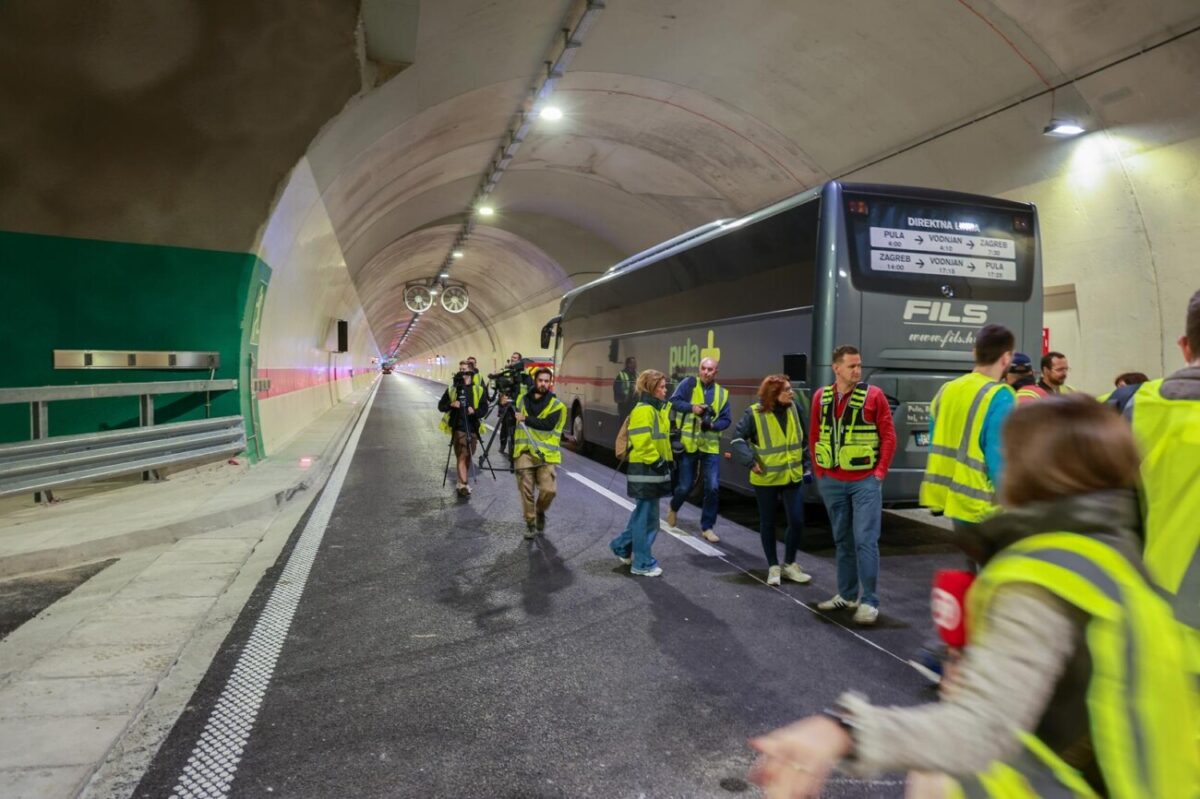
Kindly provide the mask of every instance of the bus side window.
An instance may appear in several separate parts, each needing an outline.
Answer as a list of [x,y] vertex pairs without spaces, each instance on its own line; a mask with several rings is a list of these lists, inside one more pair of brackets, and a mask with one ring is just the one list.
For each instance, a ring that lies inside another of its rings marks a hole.
[[610,340],[608,359],[612,363],[621,363],[619,355],[619,340],[614,338]]
[[806,353],[791,353],[783,355],[783,373],[787,375],[792,382],[808,383],[808,357]]

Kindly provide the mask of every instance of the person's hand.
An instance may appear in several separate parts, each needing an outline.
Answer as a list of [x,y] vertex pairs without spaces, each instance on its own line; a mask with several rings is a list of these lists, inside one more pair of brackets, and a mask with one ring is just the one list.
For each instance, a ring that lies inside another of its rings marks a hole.
[[853,750],[853,742],[849,734],[840,724],[825,716],[812,716],[750,741],[750,745],[760,754],[750,770],[750,780],[762,788],[767,799],[817,799],[834,765]]
[[526,415],[522,413],[516,413],[515,416],[516,421],[521,424],[525,423],[526,419]]
[[763,468],[760,463],[755,462],[751,467],[751,471],[756,474],[762,475],[764,472]]
[[451,408],[453,408],[457,409],[461,407],[461,405],[459,401],[455,400],[450,405]]
[[469,406],[468,405],[467,410],[468,415],[475,415],[475,411],[474,407]]
[[705,409],[705,405],[693,404],[692,407],[692,414],[699,415],[703,413]]
[[886,474],[880,474],[879,472],[875,472],[874,475],[875,479],[882,483],[886,479]]

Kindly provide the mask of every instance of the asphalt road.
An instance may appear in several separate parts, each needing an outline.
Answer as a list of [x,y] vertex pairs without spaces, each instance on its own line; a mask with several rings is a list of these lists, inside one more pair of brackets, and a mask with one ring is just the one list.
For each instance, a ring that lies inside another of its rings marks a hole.
[[[960,563],[938,529],[886,516],[879,624],[856,629],[848,613],[820,614],[812,607],[835,592],[833,554],[822,519],[814,518],[802,562],[814,583],[768,588],[751,502],[730,500],[716,529],[724,540],[709,551],[699,539],[660,534],[654,550],[666,573],[658,579],[634,577],[608,551],[607,542],[624,527],[629,512],[603,490],[623,499],[624,479],[602,463],[567,454],[545,535],[527,543],[513,476],[480,474],[469,502],[455,497],[453,478],[442,488],[447,439],[437,429],[436,386],[397,374],[383,379],[306,578],[283,571],[291,546],[267,575],[135,794],[139,796],[333,797],[720,797],[757,792],[744,781],[752,758],[746,739],[826,706],[849,687],[883,703],[913,704],[932,695],[905,661],[929,632],[928,591],[932,570]],[[263,657],[264,687],[243,692],[233,704],[246,719],[242,736],[212,731],[213,708],[224,693],[237,663],[255,660],[249,639],[271,595],[285,590],[300,595],[277,658]],[[899,797],[904,792],[898,775],[868,783],[835,777],[827,797]],[[214,758],[206,773],[226,775],[207,786],[194,779],[177,792],[182,774]],[[681,526],[696,531],[697,507],[684,508]],[[195,750],[207,723],[208,749]]]

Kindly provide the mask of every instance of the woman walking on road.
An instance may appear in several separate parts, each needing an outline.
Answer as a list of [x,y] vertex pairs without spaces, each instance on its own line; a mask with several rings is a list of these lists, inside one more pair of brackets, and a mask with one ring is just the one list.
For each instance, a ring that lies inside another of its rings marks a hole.
[[[733,455],[742,465],[751,468],[750,479],[758,505],[760,538],[768,564],[767,585],[779,586],[782,576],[798,583],[807,583],[812,579],[795,560],[803,529],[803,484],[807,452],[802,424],[789,378],[781,373],[764,378],[758,391],[759,402],[747,408],[733,433]],[[784,564],[781,568],[778,562],[775,522],[776,503],[783,500],[787,524]]]
[[631,574],[656,578],[662,571],[651,551],[659,527],[660,499],[671,494],[671,461],[669,405],[666,401],[667,381],[664,373],[654,370],[646,370],[639,375],[636,384],[639,399],[630,414],[628,422],[629,462],[627,481],[627,495],[637,501],[626,529],[609,543],[610,549],[624,563],[631,565]]

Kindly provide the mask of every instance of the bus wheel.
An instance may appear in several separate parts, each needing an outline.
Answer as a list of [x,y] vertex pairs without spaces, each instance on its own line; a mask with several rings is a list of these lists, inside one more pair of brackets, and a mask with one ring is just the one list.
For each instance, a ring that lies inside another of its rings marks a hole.
[[581,408],[576,404],[572,410],[571,421],[570,425],[572,444],[571,449],[580,454],[587,454],[588,445],[585,437],[584,428],[584,422]]

